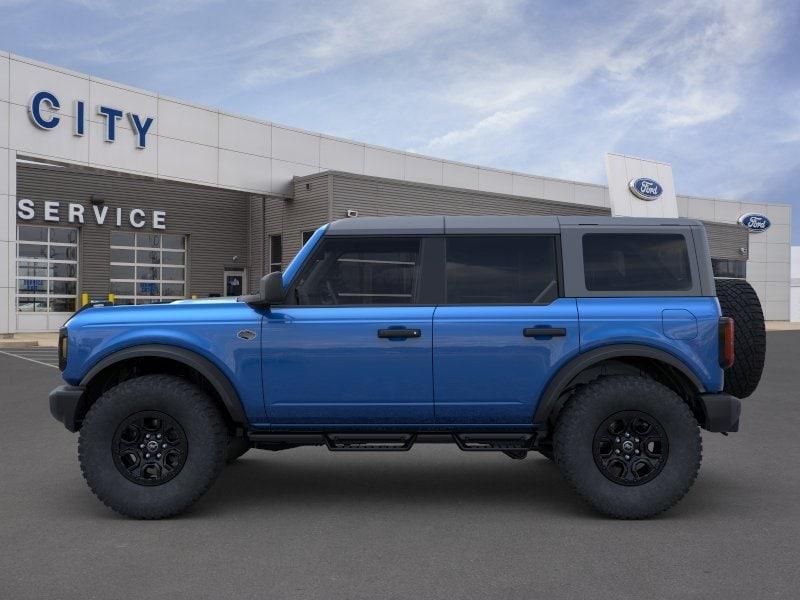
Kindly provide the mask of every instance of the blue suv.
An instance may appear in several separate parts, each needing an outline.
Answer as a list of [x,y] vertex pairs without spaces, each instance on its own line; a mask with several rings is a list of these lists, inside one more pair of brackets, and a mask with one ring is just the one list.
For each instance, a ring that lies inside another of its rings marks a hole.
[[[740,400],[757,386],[764,360],[764,327],[759,300],[743,280],[714,280],[705,229],[700,221],[595,217],[501,217],[421,216],[342,219],[319,228],[285,271],[264,276],[257,294],[238,298],[195,300],[143,306],[88,306],[76,313],[61,331],[58,350],[65,384],[50,393],[50,412],[71,431],[79,431],[79,463],[90,488],[103,503],[126,516],[151,519],[176,515],[197,500],[212,484],[224,466],[252,448],[277,451],[305,445],[322,445],[333,451],[405,451],[417,443],[455,443],[464,451],[495,451],[520,460],[533,450],[554,461],[572,487],[600,512],[618,518],[645,518],[673,506],[694,483],[701,461],[701,430],[726,433],[739,430]],[[734,362],[734,341],[743,359]]]

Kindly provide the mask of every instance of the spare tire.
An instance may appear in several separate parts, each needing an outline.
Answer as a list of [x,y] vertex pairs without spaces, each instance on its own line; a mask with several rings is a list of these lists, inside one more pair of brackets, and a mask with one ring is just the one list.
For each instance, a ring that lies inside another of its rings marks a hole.
[[735,357],[733,366],[724,371],[724,391],[739,398],[749,397],[756,389],[760,380],[765,362],[766,338],[764,319],[762,308],[756,292],[748,282],[742,279],[719,278],[715,280],[717,295],[723,316],[734,319],[734,349]]

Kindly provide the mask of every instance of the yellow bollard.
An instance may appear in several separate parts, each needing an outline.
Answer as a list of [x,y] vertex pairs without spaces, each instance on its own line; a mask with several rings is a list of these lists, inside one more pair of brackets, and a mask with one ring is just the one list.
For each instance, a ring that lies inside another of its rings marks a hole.
[[111,293],[109,293],[108,296],[108,301],[112,303],[113,305],[115,302],[115,294]]
[[87,293],[82,293],[81,296],[81,306],[84,306],[88,304],[90,300],[89,299],[89,294]]

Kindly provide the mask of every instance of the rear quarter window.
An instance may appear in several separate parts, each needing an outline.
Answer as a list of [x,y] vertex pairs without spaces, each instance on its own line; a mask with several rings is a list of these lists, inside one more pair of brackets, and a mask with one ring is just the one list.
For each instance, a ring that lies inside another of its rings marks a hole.
[[602,292],[636,291],[649,292],[672,291],[687,291],[692,289],[692,278],[686,239],[682,234],[607,233],[592,233],[583,235],[582,241],[585,284],[587,290]]

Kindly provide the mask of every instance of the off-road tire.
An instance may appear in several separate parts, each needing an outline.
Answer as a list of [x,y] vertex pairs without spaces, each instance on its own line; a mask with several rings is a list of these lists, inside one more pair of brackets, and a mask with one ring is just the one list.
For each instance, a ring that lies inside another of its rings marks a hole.
[[249,440],[243,437],[237,437],[231,435],[228,440],[226,451],[226,463],[230,464],[234,462],[239,458],[250,450],[251,446]]
[[[121,383],[105,392],[89,409],[80,431],[78,450],[79,463],[84,477],[93,493],[106,505],[122,515],[140,519],[159,519],[177,515],[198,500],[211,486],[224,466],[228,439],[228,433],[221,413],[211,398],[200,388],[181,378],[168,375],[145,375]],[[127,418],[143,411],[158,411],[177,422],[185,434],[187,452],[182,468],[174,477],[158,485],[141,485],[125,477],[115,463],[113,448],[116,431]]]
[[[596,510],[610,517],[624,519],[639,519],[651,517],[675,505],[687,492],[695,481],[701,463],[702,445],[698,424],[686,403],[670,389],[649,378],[634,376],[611,376],[601,378],[579,389],[568,401],[558,417],[554,435],[555,460],[565,479]],[[654,418],[664,431],[668,442],[668,452],[663,465],[654,478],[638,485],[624,485],[613,481],[606,476],[595,461],[593,440],[600,427],[607,419],[622,411],[638,411]]]
[[734,346],[735,358],[733,366],[724,372],[724,391],[739,398],[746,398],[756,390],[761,377],[765,361],[766,345],[766,337],[763,311],[756,292],[749,283],[741,279],[720,278],[715,280],[717,295],[723,315],[734,319]]

